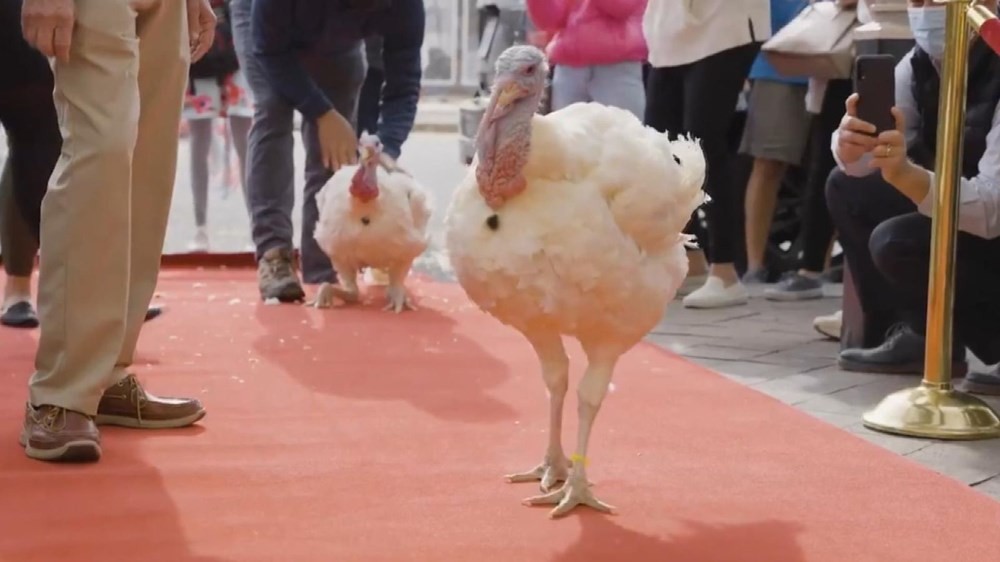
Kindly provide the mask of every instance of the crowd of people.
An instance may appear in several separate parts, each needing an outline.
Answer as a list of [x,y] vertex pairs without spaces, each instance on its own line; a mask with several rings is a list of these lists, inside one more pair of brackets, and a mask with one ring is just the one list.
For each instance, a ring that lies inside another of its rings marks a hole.
[[[98,0],[0,0],[0,117],[11,145],[0,188],[0,244],[7,276],[0,324],[41,329],[21,440],[29,457],[42,460],[96,460],[101,454],[99,423],[141,428],[189,426],[206,414],[198,400],[158,397],[144,390],[130,369],[141,324],[161,312],[149,306],[156,283],[176,168],[179,122],[189,134],[195,222],[191,251],[208,251],[207,207],[209,157],[214,127],[222,118],[238,157],[239,179],[250,219],[261,299],[295,304],[305,298],[304,284],[336,283],[336,273],[310,235],[318,217],[315,195],[338,167],[355,162],[358,134],[377,131],[384,147],[382,166],[392,169],[413,126],[420,92],[425,10],[421,0],[136,0],[130,3]],[[896,66],[896,130],[880,131],[858,118],[851,80],[781,75],[761,52],[761,45],[812,4],[802,0],[526,0],[527,9],[552,63],[551,110],[586,100],[625,108],[657,130],[699,138],[707,164],[704,250],[690,251],[692,269],[682,305],[699,310],[746,305],[750,286],[775,280],[764,257],[780,187],[790,168],[806,169],[800,213],[802,246],[797,265],[765,288],[762,295],[775,302],[821,298],[835,238],[856,286],[866,337],[861,347],[842,349],[839,362],[845,370],[920,374],[922,369],[940,66],[944,47],[944,9],[925,0],[908,0],[914,47]],[[955,316],[955,370],[966,374],[965,347],[989,365],[1000,364],[1000,292],[997,246],[1000,235],[1000,59],[977,39],[971,49],[962,175]],[[293,254],[294,115],[299,114],[306,157],[299,261]],[[1000,370],[966,375],[969,390],[1000,395]],[[817,319],[816,328],[836,339],[840,333],[841,314]],[[865,0],[829,0],[856,12],[859,22],[871,21]],[[736,154],[753,161],[745,186],[731,166]],[[741,102],[747,117],[738,147],[729,138]],[[32,303],[31,278],[37,254],[40,259],[37,311]],[[979,0],[995,10],[997,0]]]

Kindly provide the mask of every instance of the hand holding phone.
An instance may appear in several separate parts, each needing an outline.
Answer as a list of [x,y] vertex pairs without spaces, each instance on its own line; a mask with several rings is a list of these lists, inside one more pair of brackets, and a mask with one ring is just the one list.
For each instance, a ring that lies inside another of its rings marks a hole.
[[856,108],[858,118],[875,126],[875,134],[895,129],[895,121],[892,114],[892,109],[895,104],[895,58],[890,55],[863,55],[856,58],[854,76],[854,89],[858,96]]
[[875,135],[876,129],[875,125],[857,118],[857,107],[859,99],[859,94],[855,93],[848,97],[846,104],[846,112],[838,129],[837,148],[837,156],[840,161],[846,164],[851,164],[859,160],[867,153],[871,152],[879,142]]
[[893,110],[895,103],[895,59],[888,55],[862,55],[856,59],[854,75],[855,93],[848,98],[846,105],[846,112],[838,130],[837,157],[845,164],[854,163],[877,146],[879,133],[895,130],[896,126]]

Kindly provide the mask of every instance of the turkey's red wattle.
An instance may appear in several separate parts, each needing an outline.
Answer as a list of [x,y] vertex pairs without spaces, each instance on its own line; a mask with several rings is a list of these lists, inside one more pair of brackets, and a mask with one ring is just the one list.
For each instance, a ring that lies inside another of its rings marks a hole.
[[349,190],[351,195],[362,202],[368,202],[378,197],[379,193],[377,177],[377,163],[372,164],[364,164],[358,168],[351,180]]

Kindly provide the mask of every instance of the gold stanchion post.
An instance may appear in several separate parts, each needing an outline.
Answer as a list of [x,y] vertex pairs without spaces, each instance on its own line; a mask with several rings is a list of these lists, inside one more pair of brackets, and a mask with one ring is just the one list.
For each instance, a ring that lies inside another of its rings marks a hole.
[[983,14],[967,0],[935,0],[947,4],[946,49],[943,62],[937,138],[935,201],[932,223],[924,379],[920,386],[891,394],[863,417],[863,424],[870,429],[901,435],[952,440],[1000,437],[1000,417],[983,401],[971,395],[954,391],[952,384],[951,364],[953,339],[952,326],[954,294],[954,266],[958,211],[958,192],[961,170],[970,35],[973,27],[977,29],[982,25]]

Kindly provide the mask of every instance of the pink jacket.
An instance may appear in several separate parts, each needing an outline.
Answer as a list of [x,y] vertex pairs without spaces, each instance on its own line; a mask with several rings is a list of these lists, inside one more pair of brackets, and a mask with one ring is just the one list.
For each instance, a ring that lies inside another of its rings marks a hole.
[[536,27],[556,34],[546,49],[549,59],[554,65],[584,66],[646,60],[647,49],[642,30],[642,20],[647,0],[526,0],[529,16]]

